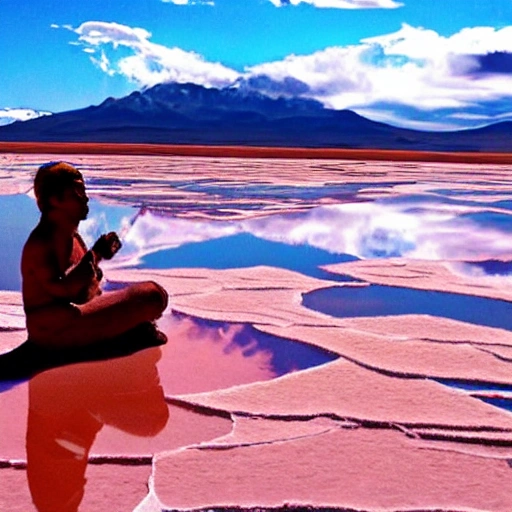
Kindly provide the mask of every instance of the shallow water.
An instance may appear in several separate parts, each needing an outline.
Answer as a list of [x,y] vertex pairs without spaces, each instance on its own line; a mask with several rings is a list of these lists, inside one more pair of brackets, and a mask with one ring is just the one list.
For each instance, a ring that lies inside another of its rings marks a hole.
[[[89,244],[104,231],[114,230],[122,233],[126,245],[118,258],[137,259],[139,268],[168,268],[173,265],[204,266],[211,268],[241,268],[255,264],[269,264],[322,278],[333,278],[316,267],[320,265],[362,258],[411,257],[426,259],[449,259],[462,261],[503,259],[512,253],[512,242],[508,242],[512,228],[512,217],[506,213],[484,210],[491,206],[505,206],[510,192],[503,183],[496,183],[504,190],[462,190],[454,186],[420,185],[421,192],[393,193],[388,196],[385,192],[400,186],[415,187],[414,180],[372,182],[367,180],[343,182],[327,182],[323,185],[303,184],[299,186],[240,182],[217,178],[175,179],[162,177],[147,179],[139,174],[128,178],[86,177],[92,199],[89,219],[79,228]],[[38,213],[33,199],[21,194],[14,196],[0,196],[0,242],[5,249],[4,271],[0,277],[0,289],[19,290],[18,256],[24,240],[36,222]],[[230,220],[234,211],[254,211],[261,215],[269,205],[278,203],[308,207],[307,211],[269,214],[258,219]],[[209,218],[178,218],[184,214],[207,214]],[[378,189],[382,195],[371,200],[366,195]],[[337,204],[314,206],[326,199]],[[469,194],[482,200],[463,200]],[[21,168],[27,164],[19,161],[13,168]],[[504,198],[496,202],[497,192]],[[263,166],[257,175],[264,177]],[[493,197],[494,203],[489,203],[486,197]],[[212,253],[207,258],[205,253],[211,249]],[[132,187],[138,194],[129,193]],[[470,211],[476,207],[481,211]]]
[[[23,246],[30,233],[37,223],[40,215],[34,199],[24,194],[16,195],[0,195],[0,246],[2,250],[2,270],[0,274],[0,290],[21,290],[20,260]],[[94,240],[103,233],[113,230],[118,231],[122,230],[123,223],[133,216],[136,211],[130,207],[104,204],[92,199],[89,204],[90,212],[87,220],[80,225],[80,231],[89,243]]]
[[[155,180],[151,182],[154,186],[163,188],[172,186],[172,188],[189,192],[200,193],[224,199],[234,199],[242,201],[249,199],[262,199],[275,201],[284,200],[288,201],[299,200],[316,200],[325,198],[340,199],[354,199],[357,194],[367,188],[375,185],[370,182],[348,183],[325,183],[320,186],[302,185],[295,186],[289,185],[278,185],[270,183],[258,183],[248,184],[244,182],[234,183],[228,180],[216,179],[203,179],[199,178],[192,180],[173,180],[171,185],[167,180]],[[112,191],[118,188],[127,189],[137,183],[144,183],[145,179],[99,178],[90,178],[87,183],[94,187],[105,187]],[[378,185],[384,187],[393,187],[401,182],[383,182]]]
[[[504,212],[493,212],[488,208],[498,206],[510,210],[509,191],[457,191],[457,182],[470,183],[456,166],[440,166],[431,185],[423,184],[425,170],[414,164],[354,164],[328,163],[311,165],[311,177],[317,181],[295,187],[296,175],[307,162],[289,164],[269,161],[194,160],[111,158],[84,156],[80,167],[104,174],[87,180],[92,189],[91,214],[80,230],[89,244],[103,232],[114,230],[121,233],[125,246],[112,263],[120,268],[244,268],[259,264],[282,268],[323,279],[344,280],[318,268],[322,265],[367,258],[405,257],[456,262],[469,274],[505,276],[509,271],[511,217]],[[25,460],[27,450],[33,488],[45,498],[63,502],[71,491],[80,494],[84,487],[84,473],[87,466],[88,489],[101,489],[102,481],[95,480],[91,461],[111,467],[105,472],[116,478],[122,467],[148,467],[141,480],[145,494],[154,453],[167,452],[227,435],[233,427],[228,411],[206,414],[191,407],[180,407],[174,397],[266,381],[257,391],[264,395],[272,385],[295,379],[272,379],[334,360],[338,355],[301,343],[263,334],[249,324],[207,321],[180,314],[163,317],[159,324],[170,339],[165,346],[102,362],[77,363],[47,371],[0,393],[0,409],[10,413],[1,417],[1,463]],[[335,316],[367,316],[424,313],[511,330],[510,303],[470,296],[378,286],[323,289],[304,295],[304,305]],[[18,260],[23,242],[38,218],[33,199],[20,195],[0,197],[0,244],[6,248],[0,280],[0,289],[19,289]],[[395,394],[387,405],[379,393],[382,410],[396,408],[401,398]],[[506,407],[511,402],[502,397],[484,399],[495,406]],[[329,168],[335,169],[327,179],[313,175]],[[319,382],[321,390],[332,388],[329,371],[327,380]],[[439,425],[446,419],[432,412],[431,416]],[[239,180],[250,168],[254,179]],[[505,392],[510,389],[489,386],[488,391]],[[110,171],[121,171],[120,178],[108,178]],[[13,171],[22,172],[24,164],[19,162]],[[286,417],[286,429],[295,422]],[[110,487],[120,485],[121,475]],[[265,181],[275,167],[274,177]],[[444,385],[461,384],[445,380]]]
[[163,357],[160,365],[162,382],[169,393],[176,394],[205,391],[258,380],[267,380],[282,376],[288,373],[324,364],[337,359],[338,355],[311,345],[293,341],[259,331],[249,324],[241,324],[201,319],[174,312],[166,330],[169,336],[168,344],[163,349]]
[[307,245],[291,245],[263,239],[248,233],[241,233],[219,238],[202,242],[185,244],[176,248],[167,249],[151,253],[143,257],[137,268],[202,268],[219,269],[244,268],[262,265],[276,267],[291,270],[302,274],[321,279],[328,279],[334,281],[353,281],[353,279],[328,272],[318,267],[325,265],[357,260],[358,258],[344,254],[335,254]]
[[460,294],[378,285],[371,285],[362,287],[333,287],[316,290],[303,294],[302,304],[311,309],[333,316],[342,318],[388,316],[411,314],[422,314],[448,318],[479,325],[512,330],[512,318],[510,314],[512,303],[505,301]]
[[4,443],[10,438],[10,450],[17,450],[11,458],[21,460],[26,452],[28,477],[33,501],[42,510],[81,496],[88,486],[84,477],[90,456],[102,456],[107,461],[113,457],[131,457],[131,464],[148,464],[153,453],[213,438],[230,432],[232,424],[230,419],[180,407],[167,398],[178,394],[204,392],[267,380],[332,361],[340,356],[310,345],[259,332],[250,325],[202,320],[182,314],[175,314],[162,319],[160,326],[168,336],[168,344],[155,348],[149,348],[127,356],[100,361],[75,363],[45,371],[0,393],[0,409],[9,411],[9,418],[2,416],[0,427],[6,437]]
[[20,257],[23,245],[30,232],[36,225],[38,218],[38,211],[34,201],[25,194],[10,196],[0,196],[0,243],[2,258],[2,270],[0,273],[0,290],[19,290],[21,282],[20,277]]

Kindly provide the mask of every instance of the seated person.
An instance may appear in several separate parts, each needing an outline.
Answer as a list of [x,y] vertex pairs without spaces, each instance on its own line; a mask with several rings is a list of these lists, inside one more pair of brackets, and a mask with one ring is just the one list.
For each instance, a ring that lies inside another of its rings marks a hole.
[[109,259],[122,247],[116,233],[103,234],[89,251],[77,230],[80,221],[86,219],[89,210],[88,201],[82,174],[72,166],[63,162],[51,162],[40,167],[34,180],[34,190],[41,217],[39,223],[31,233],[23,249],[21,265],[23,302],[29,341],[48,348],[60,348],[85,346],[116,337],[142,324],[151,322],[160,317],[168,303],[168,294],[160,285],[151,281],[135,283],[121,290],[102,292],[100,285],[102,273],[98,265],[103,258]]

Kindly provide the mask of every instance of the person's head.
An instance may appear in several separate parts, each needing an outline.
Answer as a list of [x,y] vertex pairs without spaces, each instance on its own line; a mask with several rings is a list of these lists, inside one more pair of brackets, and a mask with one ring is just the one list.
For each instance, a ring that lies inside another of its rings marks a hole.
[[84,180],[82,174],[73,166],[65,162],[58,161],[47,163],[38,168],[34,181],[34,191],[38,207],[43,214],[47,213],[56,208],[73,202],[77,205],[81,205],[83,212],[81,217],[85,218],[88,211],[87,205],[88,199],[85,190]]

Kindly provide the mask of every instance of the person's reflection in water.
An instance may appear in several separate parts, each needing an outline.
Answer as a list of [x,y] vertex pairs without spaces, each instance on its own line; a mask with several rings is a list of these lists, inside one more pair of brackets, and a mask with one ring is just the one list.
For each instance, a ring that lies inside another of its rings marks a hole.
[[29,382],[29,406],[26,444],[28,482],[33,501],[39,512],[66,512],[77,511],[84,495],[86,479],[85,474],[90,450],[96,436],[105,424],[131,434],[141,436],[155,436],[166,426],[169,414],[157,370],[156,364],[162,354],[159,348],[150,348],[130,356],[107,361],[83,363],[55,369],[38,374]]

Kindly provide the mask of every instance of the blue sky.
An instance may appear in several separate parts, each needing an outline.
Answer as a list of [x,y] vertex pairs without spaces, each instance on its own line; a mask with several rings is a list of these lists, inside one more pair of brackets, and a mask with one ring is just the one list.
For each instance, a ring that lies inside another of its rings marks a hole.
[[348,108],[370,118],[396,125],[422,129],[452,129],[478,126],[512,118],[512,0],[167,0],[94,0],[61,2],[56,0],[0,0],[0,114],[22,117],[30,115],[21,108],[58,112],[98,104],[109,96],[118,97],[163,81],[194,82],[211,88],[240,83],[269,94],[299,95],[317,99],[332,108]]

